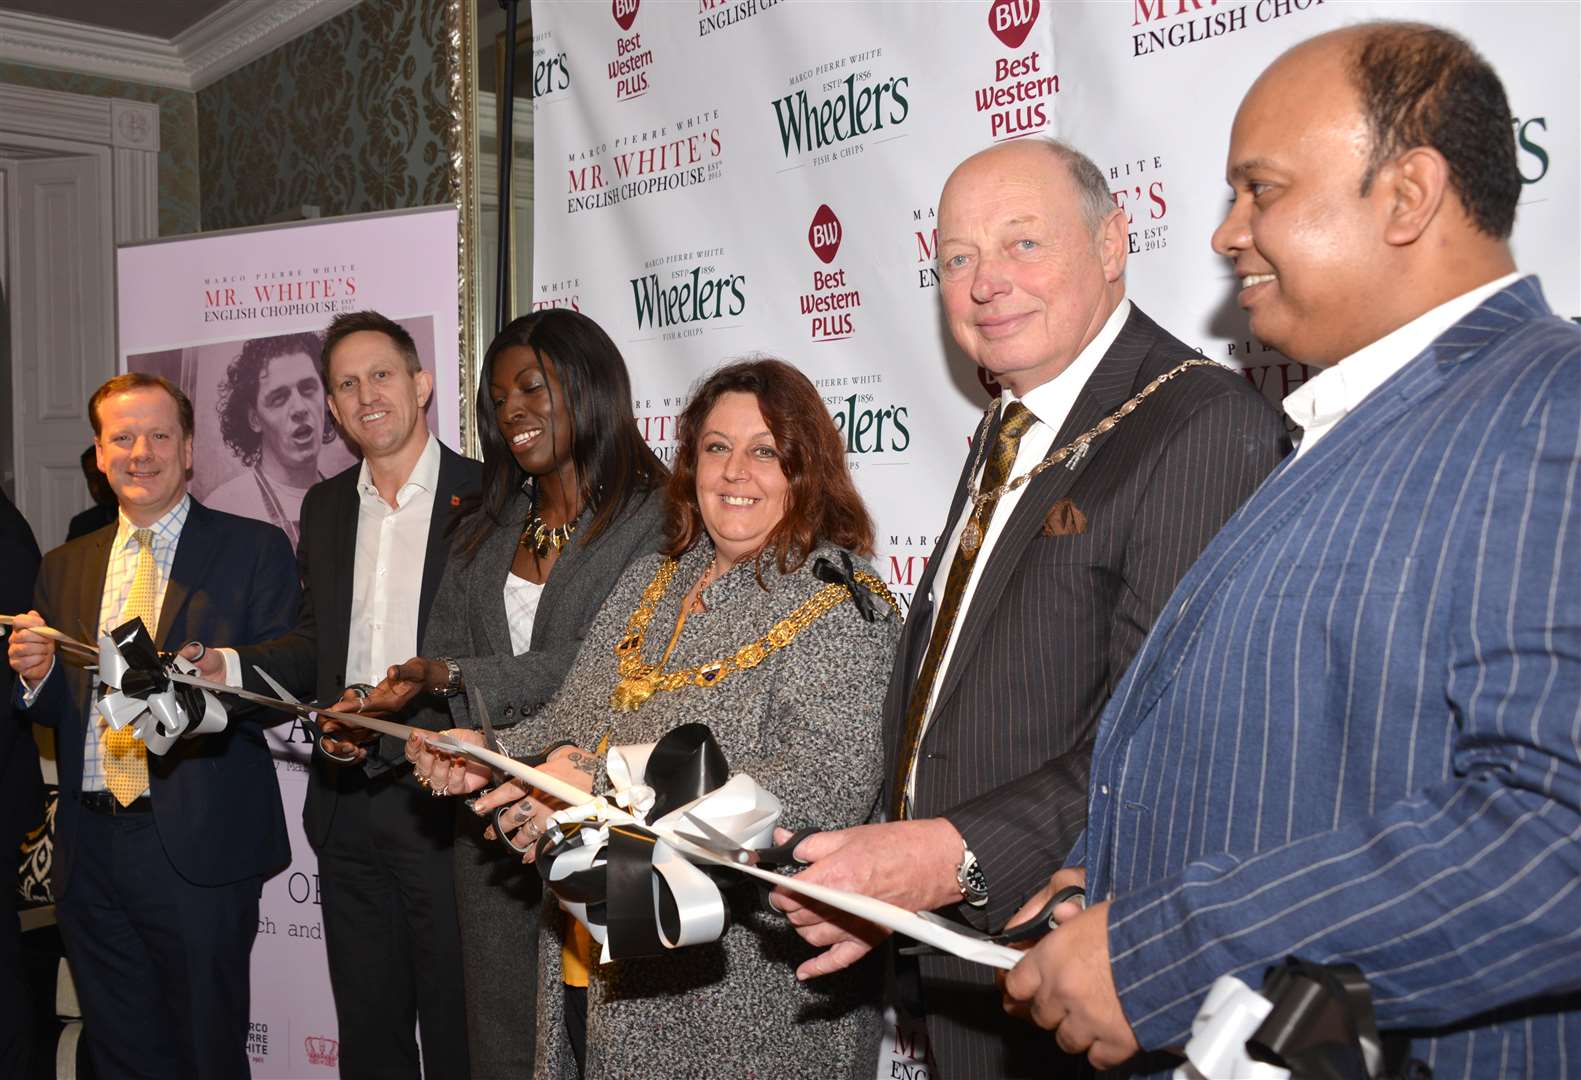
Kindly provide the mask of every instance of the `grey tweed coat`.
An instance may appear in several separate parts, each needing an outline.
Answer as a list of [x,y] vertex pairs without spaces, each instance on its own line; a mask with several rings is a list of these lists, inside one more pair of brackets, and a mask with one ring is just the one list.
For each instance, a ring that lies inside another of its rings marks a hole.
[[[634,501],[600,536],[585,544],[574,537],[551,568],[535,618],[529,651],[514,656],[502,591],[531,503],[519,494],[504,509],[505,525],[487,538],[470,561],[453,551],[435,597],[421,646],[424,657],[454,657],[462,671],[466,693],[450,701],[450,721],[431,726],[477,727],[474,703],[482,701],[494,726],[509,727],[550,699],[562,682],[603,599],[633,560],[657,549],[662,531],[662,492]],[[539,876],[501,843],[482,839],[483,823],[457,801],[454,865],[457,909],[460,924],[471,1074],[475,1080],[512,1080],[530,1075],[533,1063],[535,1002],[532,985],[518,986],[524,963],[531,971],[538,945]]]
[[[523,750],[560,737],[594,749],[608,731],[611,746],[653,741],[684,722],[708,723],[734,772],[747,772],[783,802],[785,826],[844,827],[864,820],[881,784],[880,710],[901,620],[875,596],[876,621],[865,621],[851,600],[837,605],[755,669],[731,675],[715,686],[658,693],[634,713],[615,713],[608,700],[618,677],[614,647],[662,559],[653,555],[636,561],[615,587],[588,633],[585,647],[553,702],[503,740]],[[877,964],[865,963],[804,985],[794,979],[794,966],[814,953],[778,914],[766,909],[757,885],[745,882],[726,888],[732,920],[720,942],[594,967],[589,986],[587,1080],[612,1080],[646,1076],[733,1080],[757,1077],[870,1078],[875,1074],[881,976]],[[783,577],[766,565],[761,587],[750,564],[737,567],[703,592],[706,611],[689,617],[666,671],[710,662],[759,637],[824,585],[810,570],[817,556],[839,560],[839,548],[818,548],[802,569]],[[560,945],[567,917],[546,899],[539,967],[537,1078],[575,1080],[575,1065],[564,1031]],[[650,664],[661,659],[684,598],[713,555],[706,541],[687,553],[648,627],[641,655]]]

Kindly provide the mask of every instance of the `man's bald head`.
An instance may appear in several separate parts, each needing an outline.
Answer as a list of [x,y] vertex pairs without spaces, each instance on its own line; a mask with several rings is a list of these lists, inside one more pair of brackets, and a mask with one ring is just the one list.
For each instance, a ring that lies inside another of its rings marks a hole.
[[[964,171],[1025,167],[1034,168],[1047,167],[1052,175],[1062,172],[1072,187],[1084,220],[1094,234],[1116,209],[1107,180],[1097,165],[1084,154],[1060,140],[1044,137],[1034,137],[993,146],[968,157],[952,172],[951,178]],[[950,181],[946,180],[945,191],[949,189]]]
[[1405,23],[1370,23],[1321,35],[1282,54],[1252,85],[1235,116],[1226,175],[1236,197],[1213,239],[1214,249],[1233,260],[1242,287],[1237,300],[1250,314],[1253,333],[1295,359],[1318,365],[1333,364],[1436,306],[1514,269],[1507,240],[1519,191],[1508,106],[1496,76],[1463,40],[1437,28]]
[[1103,175],[1090,160],[1066,145],[1044,140],[1026,140],[994,147],[968,158],[953,171],[941,195],[938,212],[940,296],[952,334],[966,354],[1020,395],[1054,378],[1090,343],[1124,297],[1123,272],[1129,245],[1125,218],[1112,203]]
[[1362,194],[1367,194],[1381,167],[1412,147],[1430,147],[1443,156],[1449,168],[1450,189],[1478,230],[1498,240],[1510,236],[1522,184],[1517,166],[1512,116],[1502,82],[1484,58],[1464,39],[1450,31],[1422,23],[1378,21],[1331,31],[1292,48],[1272,64],[1262,79],[1278,75],[1284,67],[1331,59],[1343,67],[1371,136],[1368,168],[1363,178]]

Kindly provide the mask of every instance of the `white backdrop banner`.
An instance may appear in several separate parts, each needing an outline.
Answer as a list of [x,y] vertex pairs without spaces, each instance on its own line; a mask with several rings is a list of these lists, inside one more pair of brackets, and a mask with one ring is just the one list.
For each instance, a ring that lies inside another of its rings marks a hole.
[[[813,378],[846,439],[850,466],[879,524],[879,564],[890,586],[907,605],[940,528],[974,423],[993,394],[985,378],[955,352],[940,319],[935,261],[937,193],[959,160],[995,142],[1045,133],[1067,139],[1100,165],[1130,223],[1129,295],[1164,326],[1211,358],[1236,365],[1275,402],[1313,373],[1253,339],[1235,302],[1230,268],[1208,245],[1227,206],[1224,162],[1234,109],[1254,78],[1277,53],[1311,35],[1369,18],[1431,19],[1470,38],[1506,81],[1525,188],[1514,239],[1519,265],[1542,275],[1549,302],[1564,316],[1581,314],[1581,196],[1575,72],[1581,64],[1581,6],[1538,2],[1380,3],[1327,0],[970,0],[918,3],[751,0],[612,0],[612,4],[533,0],[536,306],[570,306],[598,320],[622,348],[632,374],[638,418],[661,456],[674,454],[675,420],[695,379],[728,359],[760,351],[789,359]],[[905,1036],[881,1076],[925,1077],[925,1046]]]
[[[279,524],[293,540],[304,490],[358,461],[329,418],[316,366],[322,334],[335,314],[377,309],[409,330],[437,386],[427,422],[452,448],[459,445],[457,262],[457,210],[440,207],[175,238],[121,248],[117,253],[120,369],[159,373],[178,383],[193,400],[196,422],[192,494],[206,505]],[[292,865],[264,884],[251,976],[252,992],[248,1049],[253,1077],[295,1079],[338,1076],[337,1025],[323,946],[316,860],[301,825],[310,747],[299,724],[286,721],[268,730],[291,840]]]

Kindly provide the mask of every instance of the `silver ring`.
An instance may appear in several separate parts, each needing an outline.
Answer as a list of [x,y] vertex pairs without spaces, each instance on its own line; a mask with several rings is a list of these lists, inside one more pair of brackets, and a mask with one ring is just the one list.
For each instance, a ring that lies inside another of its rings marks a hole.
[[529,817],[523,829],[528,834],[529,840],[536,841],[543,833],[543,829],[538,823],[536,817]]

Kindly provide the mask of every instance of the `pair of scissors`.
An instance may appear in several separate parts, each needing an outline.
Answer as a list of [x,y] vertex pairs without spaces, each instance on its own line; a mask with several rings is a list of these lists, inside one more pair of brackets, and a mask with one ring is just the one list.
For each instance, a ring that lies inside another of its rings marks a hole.
[[[930,912],[918,912],[919,917],[948,928],[958,934],[994,944],[1011,945],[1039,940],[1057,927],[1053,913],[1060,904],[1073,901],[1080,903],[1085,907],[1085,889],[1080,886],[1069,886],[1057,891],[1035,915],[1021,923],[1009,925],[998,934],[989,934]],[[942,951],[933,946],[920,943],[899,948],[899,953],[906,955],[942,955]]]
[[[314,739],[320,752],[332,760],[342,765],[355,765],[358,760],[355,755],[337,755],[328,749],[327,740],[331,737],[324,732],[317,718],[320,711],[334,715],[330,707],[303,703],[262,667],[255,664],[252,668],[274,692],[280,701],[274,703],[260,695],[252,695],[239,688],[223,688],[228,692],[243,699],[277,708],[283,704],[296,714],[310,737]],[[354,691],[360,699],[366,698],[374,688],[365,684],[356,684],[347,688]]]
[[[509,755],[500,742],[491,721],[486,704],[480,696],[475,699],[469,697],[468,704],[475,709],[486,748],[496,753],[513,757],[534,768],[542,766],[553,752],[563,747],[576,745],[572,740],[563,740],[552,744],[536,752],[525,755]],[[507,826],[503,814],[517,804],[507,804],[494,808],[492,819],[497,835],[505,845],[518,854],[525,855],[536,848],[538,837],[533,837],[524,847],[515,841],[514,832],[520,830],[523,821],[519,820],[512,826]],[[494,774],[498,779],[508,782],[511,778],[503,776],[497,769]]]
[[802,841],[824,829],[817,827],[805,827],[796,831],[783,843],[756,849],[740,847],[728,836],[701,818],[689,812],[684,815],[689,825],[697,829],[701,835],[676,830],[676,836],[740,865],[770,869],[782,867],[804,867],[810,864],[795,857],[794,852]]

